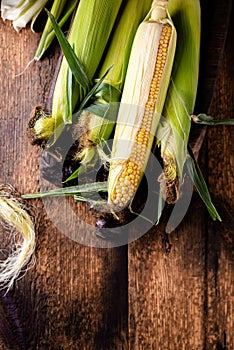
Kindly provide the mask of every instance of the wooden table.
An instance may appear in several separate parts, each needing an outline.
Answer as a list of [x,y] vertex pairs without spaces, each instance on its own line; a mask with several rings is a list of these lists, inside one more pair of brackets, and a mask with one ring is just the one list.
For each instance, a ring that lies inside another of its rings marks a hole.
[[[234,143],[232,127],[209,127],[199,160],[213,199],[223,219],[222,223],[212,222],[199,196],[195,193],[187,215],[177,229],[169,235],[173,247],[168,255],[162,248],[160,227],[153,229],[142,237],[127,246],[105,249],[84,246],[69,239],[52,224],[40,200],[34,200],[37,242],[35,255],[36,263],[8,294],[1,292],[0,349],[64,349],[96,349],[167,350],[234,349],[234,266],[233,262],[234,224],[233,198],[234,194]],[[33,57],[41,34],[32,33],[29,29],[16,33],[11,26],[0,21],[1,44],[0,49],[0,67],[1,89],[0,115],[1,132],[0,145],[1,183],[10,183],[21,193],[39,191],[39,150],[30,145],[25,135],[27,123],[32,107],[37,104],[46,102],[60,49],[50,50],[47,57],[40,62],[32,64],[22,75],[18,75]],[[233,25],[230,25],[210,113],[217,118],[233,117],[234,97],[234,52],[233,48],[234,34]]]

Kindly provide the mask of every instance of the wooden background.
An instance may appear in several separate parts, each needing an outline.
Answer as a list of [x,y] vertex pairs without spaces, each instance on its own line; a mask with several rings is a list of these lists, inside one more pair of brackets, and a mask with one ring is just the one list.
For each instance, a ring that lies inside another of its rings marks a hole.
[[[46,213],[40,200],[31,201],[35,208],[37,236],[36,263],[6,296],[1,291],[0,316],[0,349],[56,349],[83,349],[180,350],[221,349],[234,350],[234,215],[233,201],[234,191],[234,151],[233,128],[220,126],[209,128],[199,159],[213,199],[223,219],[222,223],[212,222],[199,197],[195,193],[188,213],[182,223],[169,237],[173,247],[167,255],[162,247],[162,226],[152,230],[128,246],[106,249],[86,247],[72,241],[54,227]],[[41,34],[33,34],[28,28],[17,34],[10,25],[0,21],[1,42],[0,47],[0,128],[1,132],[0,143],[0,177],[1,183],[11,183],[21,193],[39,191],[39,150],[30,145],[25,135],[27,123],[32,107],[39,102],[45,104],[59,53],[58,47],[41,62],[32,64],[22,75],[17,76],[33,57]],[[210,112],[217,118],[233,117],[234,97],[234,73],[233,26],[230,25]]]

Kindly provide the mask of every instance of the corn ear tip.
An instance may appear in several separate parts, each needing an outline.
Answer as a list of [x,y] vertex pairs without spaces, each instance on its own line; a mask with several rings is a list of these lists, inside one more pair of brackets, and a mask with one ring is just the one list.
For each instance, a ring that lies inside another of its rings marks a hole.
[[[48,133],[44,125],[43,120],[48,119],[49,116],[44,112],[42,105],[39,104],[34,107],[31,113],[26,131],[27,136],[30,141],[31,145],[38,145],[43,146],[45,145],[49,138]],[[45,130],[45,132],[42,131]]]

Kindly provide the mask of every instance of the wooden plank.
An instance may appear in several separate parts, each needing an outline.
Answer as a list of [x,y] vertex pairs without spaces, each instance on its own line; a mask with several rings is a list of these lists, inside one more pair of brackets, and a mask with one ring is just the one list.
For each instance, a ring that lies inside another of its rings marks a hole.
[[200,199],[194,199],[187,216],[177,230],[170,235],[173,250],[167,255],[162,247],[161,235],[163,234],[163,228],[151,230],[148,234],[129,246],[129,297],[130,349],[202,349],[204,342],[203,306],[204,300],[204,269],[205,265],[204,250],[204,214],[200,207]]
[[[162,252],[160,235],[163,235],[163,226],[153,230],[139,240],[129,245],[129,337],[130,349],[233,349],[234,330],[233,323],[233,228],[233,145],[232,128],[222,127],[210,129],[208,141],[208,152],[204,146],[200,152],[204,154],[200,160],[203,165],[211,192],[224,219],[222,224],[211,222],[205,209],[199,198],[195,196],[192,202],[188,213],[183,222],[176,231],[171,234],[172,250],[167,256]],[[226,48],[226,56],[220,69],[220,76],[211,110],[216,117],[228,118],[233,116],[233,66],[229,63],[233,61],[233,53],[230,59],[230,52],[233,52],[233,34],[230,34]]]
[[[37,243],[36,252],[36,263],[5,297],[1,292],[1,324],[3,328],[0,332],[1,342],[8,348],[7,341],[14,341],[14,348],[27,349],[124,349],[127,341],[127,260],[126,247],[106,249],[87,247],[73,241],[61,232],[54,226],[40,200],[31,201],[34,207],[36,226]],[[40,187],[39,150],[30,145],[25,135],[27,123],[32,109],[37,103],[45,103],[47,98],[59,53],[58,46],[55,51],[51,50],[49,55],[42,62],[34,63],[21,75],[16,77],[33,57],[39,38],[39,34],[33,34],[28,28],[17,34],[9,24],[0,21],[1,44],[0,51],[1,58],[0,73],[1,85],[0,89],[1,132],[0,145],[1,183],[9,183],[16,187],[19,192],[24,193],[39,191]],[[4,338],[5,331],[8,325],[15,335],[11,340]],[[72,221],[69,226],[71,232],[77,230]],[[90,217],[90,213],[83,209],[83,214]]]
[[[209,151],[207,155],[209,186],[217,203],[221,200],[226,203],[226,210],[221,207],[224,218],[223,224],[206,222],[207,215],[199,198],[195,196],[184,222],[170,237],[173,249],[167,255],[162,247],[161,237],[164,229],[163,224],[129,246],[129,349],[233,349],[233,229],[233,212],[231,208],[233,204],[233,141],[230,128],[210,129],[208,143]],[[32,201],[36,209],[37,236],[36,265],[20,280],[16,284],[14,289],[6,296],[1,292],[0,317],[1,315],[0,344],[1,349],[126,349],[128,340],[127,329],[127,256],[126,247],[107,249],[90,248],[74,242],[53,226],[41,201]],[[39,36],[25,30],[18,34],[7,24],[0,23],[0,31],[2,38],[0,50],[1,58],[0,72],[1,84],[0,91],[1,131],[0,146],[1,182],[10,182],[21,192],[30,192],[39,190],[39,152],[29,144],[25,137],[26,124],[31,110],[35,104],[46,101],[58,55],[58,50],[40,63],[34,64],[20,76],[16,76],[32,58],[35,51]],[[215,115],[222,117],[233,115],[233,82],[230,78],[233,74],[233,56],[227,56],[221,68],[221,73],[213,108]],[[208,236],[205,235],[208,224]],[[232,51],[228,45],[227,52]],[[233,36],[229,43],[233,43]]]
[[[234,150],[233,127],[221,126],[218,128],[211,128],[208,132],[208,141],[207,145],[208,153],[208,157],[207,172],[209,185],[218,207],[223,221],[221,224],[208,221],[207,260],[207,334],[206,344],[207,349],[234,349],[234,238],[234,161]],[[220,72],[211,112],[216,118],[233,118],[234,104],[234,72],[232,63],[234,58],[234,26],[232,21],[227,39],[225,54],[220,68]]]

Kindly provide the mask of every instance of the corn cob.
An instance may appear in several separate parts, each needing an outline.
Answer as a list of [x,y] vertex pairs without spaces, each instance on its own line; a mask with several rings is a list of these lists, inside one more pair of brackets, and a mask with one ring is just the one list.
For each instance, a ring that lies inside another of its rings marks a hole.
[[[128,1],[120,14],[120,18],[115,28],[109,44],[107,53],[99,71],[97,76],[102,77],[111,65],[113,65],[113,67],[103,82],[104,84],[108,84],[107,90],[114,91],[115,95],[113,98],[112,93],[106,98],[100,97],[98,101],[108,107],[108,103],[119,101],[123,87],[132,44],[136,31],[139,25],[149,11],[152,0],[146,0],[139,3],[138,0],[128,0]],[[94,105],[94,112],[89,112],[90,109],[84,111],[78,121],[78,123],[75,129],[78,134],[82,134],[78,141],[83,147],[79,149],[75,157],[79,159],[82,165],[90,163],[94,156],[94,146],[108,139],[115,125],[116,115],[112,115],[112,121],[96,113]],[[83,124],[88,132],[84,134],[82,131],[84,129]]]
[[[71,29],[68,39],[69,43],[73,48],[75,53],[85,68],[87,76],[91,81],[99,64],[119,10],[122,0],[111,1],[103,0],[81,0],[78,7]],[[59,136],[65,124],[72,122],[72,113],[78,104],[83,100],[85,92],[82,87],[75,81],[72,82],[72,106],[70,106],[68,95],[68,90],[67,85],[69,80],[70,70],[66,59],[64,57],[59,72],[57,79],[53,96],[52,111],[52,116],[49,118],[43,118],[36,121],[34,127],[34,132],[38,139],[46,141],[53,135],[53,139],[51,143],[55,142]]]
[[[176,43],[176,31],[167,10],[168,1],[153,1],[151,9],[145,20],[139,27],[134,40],[130,58],[119,111],[111,156],[109,177],[108,178],[108,200],[109,204],[121,209],[130,203],[135,194],[146,166],[156,130],[163,107],[170,78]],[[122,140],[127,140],[126,145]]]
[[199,0],[174,0],[169,2],[168,10],[176,27],[178,39],[174,63],[172,73],[172,77],[163,111],[164,121],[158,128],[157,135],[161,149],[161,154],[163,161],[163,172],[159,179],[161,186],[161,191],[164,198],[169,203],[175,203],[179,197],[179,187],[182,180],[184,164],[187,158],[187,148],[191,122],[190,116],[193,112],[196,97],[198,80],[200,45],[200,4]]

